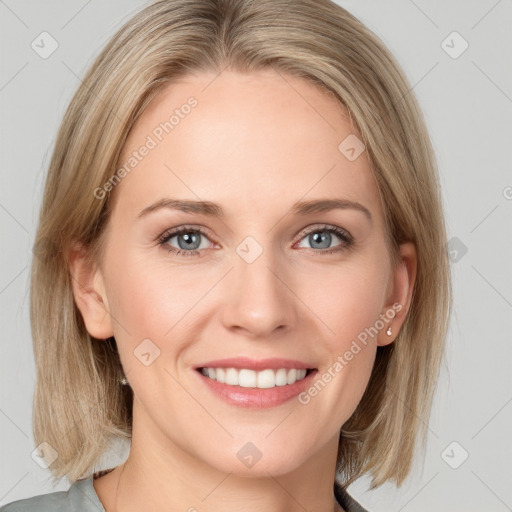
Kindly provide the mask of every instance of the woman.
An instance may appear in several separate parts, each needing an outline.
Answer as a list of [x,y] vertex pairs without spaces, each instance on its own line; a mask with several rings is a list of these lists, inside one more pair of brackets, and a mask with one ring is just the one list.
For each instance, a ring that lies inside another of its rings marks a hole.
[[[159,0],[144,8],[118,31],[90,68],[71,103],[60,128],[48,174],[36,240],[38,249],[31,275],[31,314],[37,375],[34,403],[34,438],[55,479],[67,476],[72,483],[70,490],[12,502],[0,510],[102,510],[109,512],[176,510],[364,510],[345,489],[361,475],[371,474],[373,489],[390,480],[399,486],[409,473],[418,439],[423,439],[441,359],[450,305],[450,287],[441,199],[432,148],[418,106],[397,63],[374,34],[342,8],[327,0]],[[132,442],[124,464],[98,472],[97,462],[119,436]]]

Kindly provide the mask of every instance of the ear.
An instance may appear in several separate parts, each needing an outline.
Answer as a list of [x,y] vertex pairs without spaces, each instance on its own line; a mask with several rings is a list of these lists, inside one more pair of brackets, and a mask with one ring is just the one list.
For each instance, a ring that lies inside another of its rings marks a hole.
[[87,331],[93,337],[99,339],[106,339],[114,335],[112,327],[112,323],[102,274],[97,264],[90,261],[87,257],[87,252],[82,244],[74,244],[67,254],[67,260],[72,282],[73,293],[75,301],[82,315]]
[[[386,346],[395,340],[404,322],[410,307],[417,270],[417,258],[415,245],[411,242],[407,242],[399,245],[399,251],[400,257],[398,262],[391,272],[390,283],[386,305],[382,312],[385,323],[384,328],[380,330],[377,340],[377,346]],[[391,327],[391,335],[386,334],[388,327]]]

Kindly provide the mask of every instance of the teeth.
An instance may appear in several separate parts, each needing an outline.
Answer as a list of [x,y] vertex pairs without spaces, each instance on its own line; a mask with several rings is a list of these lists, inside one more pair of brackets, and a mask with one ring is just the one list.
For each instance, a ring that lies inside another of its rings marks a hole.
[[267,369],[260,371],[256,371],[248,369],[222,368],[202,368],[201,372],[204,376],[222,383],[244,387],[265,389],[292,384],[304,378],[306,374],[306,369],[287,369],[283,368],[275,370],[271,369]]

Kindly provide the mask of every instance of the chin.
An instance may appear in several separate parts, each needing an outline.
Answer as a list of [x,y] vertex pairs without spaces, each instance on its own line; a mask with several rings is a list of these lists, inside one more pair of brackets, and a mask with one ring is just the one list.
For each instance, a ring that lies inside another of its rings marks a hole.
[[261,477],[268,478],[269,474],[273,476],[283,475],[292,472],[304,464],[305,464],[308,458],[304,452],[291,452],[289,445],[286,450],[280,444],[280,448],[275,448],[267,444],[267,448],[258,448],[258,442],[252,443],[249,441],[232,451],[228,449],[224,449],[218,457],[213,456],[213,460],[205,461],[220,471],[242,477],[255,478]]

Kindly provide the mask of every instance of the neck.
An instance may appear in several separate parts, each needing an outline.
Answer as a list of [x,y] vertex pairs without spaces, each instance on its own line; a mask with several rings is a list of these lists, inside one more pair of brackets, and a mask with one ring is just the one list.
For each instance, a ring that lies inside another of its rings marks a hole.
[[241,476],[236,470],[224,472],[199,459],[184,447],[179,446],[167,437],[146,417],[135,413],[135,399],[131,450],[126,462],[115,470],[116,476],[112,475],[115,499],[108,501],[109,507],[105,504],[106,512],[133,512],[141,510],[148,512],[159,512],[163,510],[173,510],[221,512],[228,510],[259,512],[302,512],[307,509],[328,512],[343,510],[336,501],[333,492],[338,436],[330,441],[306,463],[290,472],[278,475],[262,469],[262,465],[257,476]]

